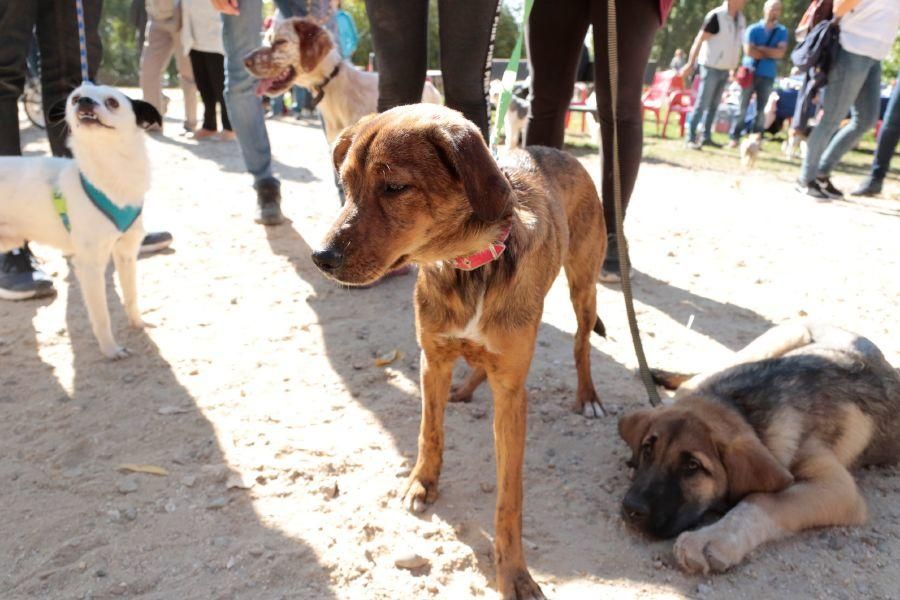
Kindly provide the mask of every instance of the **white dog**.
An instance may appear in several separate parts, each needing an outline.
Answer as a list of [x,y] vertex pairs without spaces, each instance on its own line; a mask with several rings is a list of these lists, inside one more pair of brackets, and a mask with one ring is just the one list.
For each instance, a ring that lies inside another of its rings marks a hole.
[[753,168],[761,149],[761,133],[751,133],[740,143],[740,152],[741,162],[744,168],[748,170]]
[[0,157],[0,253],[21,246],[28,240],[55,247],[71,255],[75,273],[81,286],[92,328],[102,351],[110,359],[127,357],[128,351],[116,343],[111,330],[104,274],[112,253],[122,289],[125,310],[130,324],[138,329],[144,326],[137,304],[136,261],[144,232],[140,214],[145,192],[149,189],[150,171],[142,129],[152,123],[162,125],[161,116],[151,104],[130,99],[114,88],[84,84],[72,92],[66,102],[65,119],[71,132],[69,144],[75,159],[40,157]]
[[[524,136],[530,114],[530,101],[518,95],[517,90],[513,90],[508,108],[504,118],[504,138],[507,149],[514,149],[524,145]],[[498,105],[503,92],[502,80],[496,79],[490,82],[489,91],[491,104]]]
[[[330,145],[341,130],[355,123],[364,116],[377,112],[378,90],[378,74],[360,70],[348,60],[342,59],[337,45],[328,31],[311,18],[291,18],[275,22],[270,42],[248,54],[244,61],[247,70],[258,79],[257,94],[275,97],[285,93],[294,85],[305,87],[311,92],[324,120],[326,138]],[[444,101],[435,86],[426,80],[421,101],[440,104]]]

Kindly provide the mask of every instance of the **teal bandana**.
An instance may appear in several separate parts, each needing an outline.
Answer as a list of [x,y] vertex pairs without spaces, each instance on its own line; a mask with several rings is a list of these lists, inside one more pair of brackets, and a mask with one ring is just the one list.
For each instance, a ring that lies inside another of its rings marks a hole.
[[129,205],[120,208],[115,204],[100,190],[94,186],[85,178],[83,174],[79,173],[80,179],[84,190],[87,195],[100,212],[110,220],[116,227],[122,233],[126,232],[141,214],[142,208]]

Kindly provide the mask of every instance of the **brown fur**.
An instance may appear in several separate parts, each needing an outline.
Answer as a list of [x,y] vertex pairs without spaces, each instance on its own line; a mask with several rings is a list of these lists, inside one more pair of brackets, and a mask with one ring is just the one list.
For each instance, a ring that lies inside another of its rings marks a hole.
[[[467,397],[485,377],[493,390],[495,406],[494,429],[498,485],[495,545],[499,588],[504,598],[543,598],[527,571],[521,544],[522,479],[527,407],[525,384],[533,353],[545,297],[561,266],[565,268],[578,321],[575,348],[578,381],[577,409],[596,417],[603,412],[591,380],[588,337],[597,320],[595,284],[606,248],[602,207],[591,178],[574,158],[553,149],[537,148],[513,153],[499,169],[475,126],[454,111],[430,105],[401,107],[366,119],[342,133],[334,146],[334,161],[344,184],[348,202],[313,259],[331,276],[345,284],[365,284],[410,261],[420,265],[415,294],[417,334],[422,348],[421,373],[423,408],[418,460],[403,493],[406,506],[417,511],[436,499],[443,449],[443,415],[449,397],[453,365],[460,356],[476,368],[458,396]],[[447,261],[486,248],[508,224],[511,228],[506,251],[496,260],[470,273],[454,269]]]
[[[896,459],[896,414],[900,399],[900,378],[870,341],[841,330],[796,322],[780,326],[764,334],[725,363],[725,369],[691,377],[659,371],[656,380],[680,387],[673,405],[628,414],[619,421],[619,433],[632,450],[636,476],[622,506],[626,519],[644,530],[666,538],[681,533],[675,544],[676,559],[685,570],[698,572],[721,571],[740,563],[749,552],[763,543],[812,527],[859,524],[865,520],[866,506],[848,469],[857,464],[879,464]],[[683,531],[695,525],[707,511],[735,506],[720,521],[695,531]],[[810,388],[809,382],[822,382],[823,390]]]

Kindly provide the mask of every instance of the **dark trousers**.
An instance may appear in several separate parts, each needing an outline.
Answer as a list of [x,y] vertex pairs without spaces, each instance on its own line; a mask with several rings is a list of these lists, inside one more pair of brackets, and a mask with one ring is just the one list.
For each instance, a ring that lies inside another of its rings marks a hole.
[[[570,103],[583,42],[589,25],[593,25],[595,56],[595,86],[602,143],[602,195],[607,232],[615,232],[612,158],[613,154],[612,111],[609,80],[606,0],[567,0],[563,11],[556,0],[535,0],[528,24],[527,38],[532,80],[532,116],[526,132],[526,145],[540,145],[562,148],[564,139],[565,117]],[[660,17],[658,3],[653,0],[617,0],[618,60],[618,104],[617,109],[618,143],[623,210],[627,207],[637,175],[642,154],[643,119],[641,101],[644,72]]]
[[[47,131],[52,151],[55,156],[67,156],[65,122],[51,122],[49,114],[54,105],[64,102],[70,92],[81,83],[79,39],[75,4],[74,0],[0,0],[0,155],[21,155],[21,146],[18,125],[18,100],[23,91],[26,69],[26,58],[35,28],[40,52],[43,111],[48,124]],[[84,0],[84,4],[89,71],[91,79],[95,78],[101,60],[102,48],[98,28],[102,7],[102,0]]]
[[[487,83],[492,55],[494,26],[499,14],[499,0],[438,0],[441,67],[446,105],[461,112],[478,127],[487,141],[489,134],[489,107]],[[397,106],[421,102],[427,66],[428,0],[366,0],[366,8],[370,23],[379,75],[379,113]]]
[[883,122],[878,138],[875,155],[873,162],[871,175],[874,180],[883,181],[889,169],[891,160],[900,137],[900,79],[895,85],[883,118]]
[[203,129],[217,131],[216,104],[220,107],[223,130],[232,130],[224,100],[224,58],[222,54],[191,50],[189,55],[195,81],[204,105]]

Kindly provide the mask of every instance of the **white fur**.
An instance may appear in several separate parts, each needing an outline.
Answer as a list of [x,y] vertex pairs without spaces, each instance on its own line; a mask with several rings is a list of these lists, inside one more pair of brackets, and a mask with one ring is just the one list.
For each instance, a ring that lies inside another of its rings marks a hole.
[[759,153],[761,149],[761,134],[757,133],[752,133],[740,143],[740,150],[741,162],[744,168],[748,170],[754,167]]
[[[122,287],[126,312],[130,325],[140,328],[144,326],[137,304],[136,277],[136,260],[144,232],[140,216],[124,235],[98,210],[84,192],[78,174],[80,170],[88,180],[118,206],[141,206],[150,181],[150,170],[142,130],[138,125],[129,99],[113,88],[84,84],[73,92],[66,104],[66,121],[71,131],[69,144],[75,159],[31,157],[0,157],[0,252],[19,247],[27,240],[55,247],[72,256],[72,263],[82,289],[93,330],[103,353],[110,358],[123,358],[128,351],[117,344],[112,334],[105,290],[105,269],[112,254]],[[78,96],[93,98],[97,104],[95,109],[99,124],[80,121],[73,99]],[[52,198],[55,189],[60,190],[67,201],[71,232],[67,231],[53,205]],[[118,109],[105,105],[110,98],[118,102]]]

